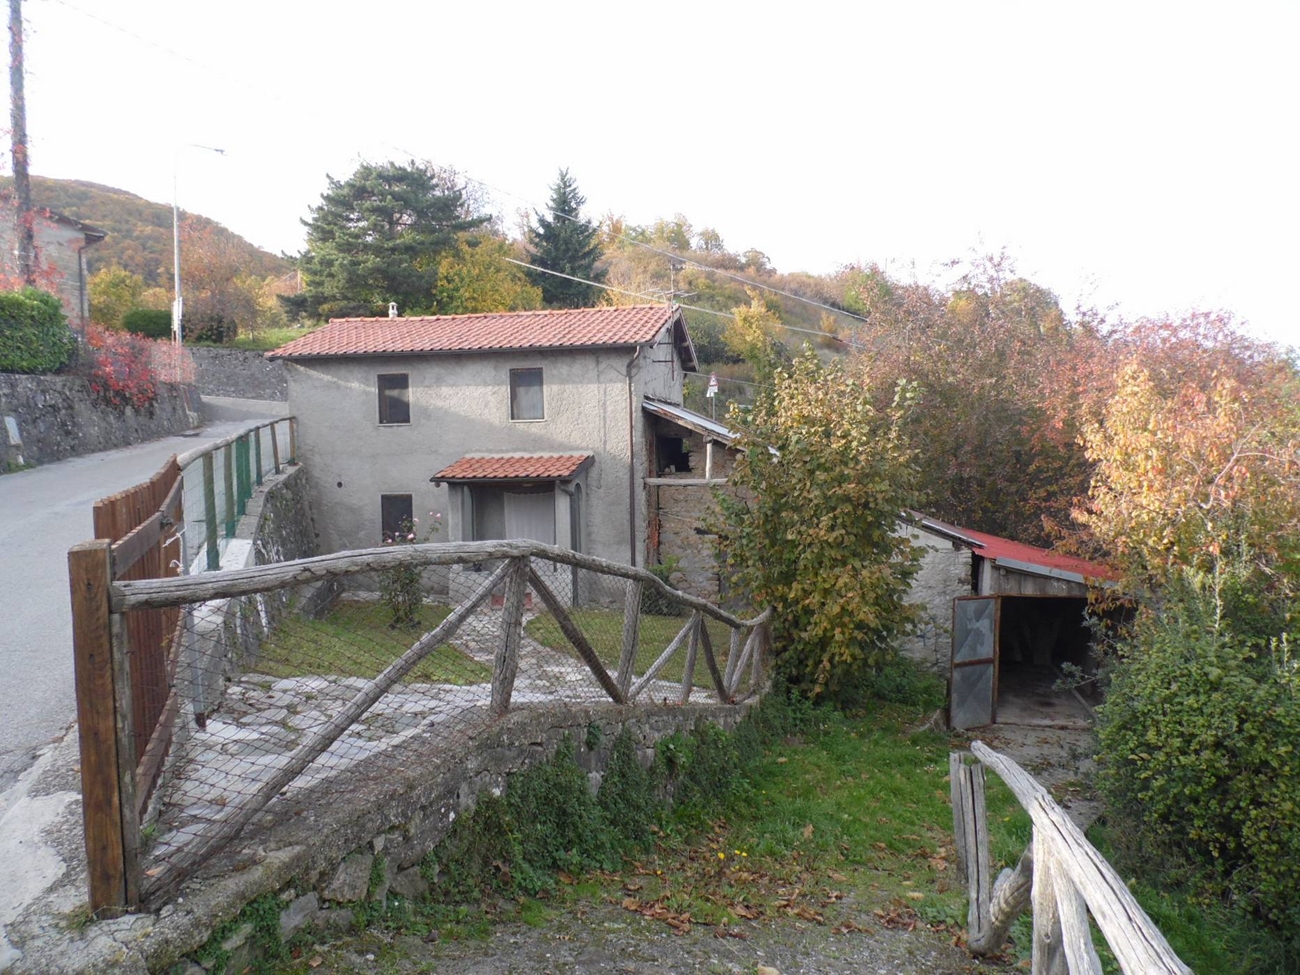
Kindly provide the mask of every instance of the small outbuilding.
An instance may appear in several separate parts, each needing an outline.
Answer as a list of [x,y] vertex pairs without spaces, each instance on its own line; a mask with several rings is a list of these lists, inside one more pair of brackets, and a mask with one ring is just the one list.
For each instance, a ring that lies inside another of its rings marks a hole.
[[923,552],[920,570],[913,584],[911,602],[922,609],[923,630],[903,647],[908,655],[949,672],[949,717],[952,728],[961,730],[996,723],[1064,725],[1086,722],[1086,708],[1075,693],[1053,689],[1067,664],[1088,675],[1094,667],[1088,610],[1090,595],[1098,589],[1114,587],[1117,574],[1108,566],[908,512],[900,527]]

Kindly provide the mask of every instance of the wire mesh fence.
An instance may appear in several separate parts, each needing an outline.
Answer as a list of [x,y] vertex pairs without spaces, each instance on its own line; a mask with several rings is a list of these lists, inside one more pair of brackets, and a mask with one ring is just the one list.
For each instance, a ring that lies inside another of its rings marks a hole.
[[265,478],[278,473],[287,465],[296,461],[295,418],[286,418],[255,425],[222,441],[184,454],[177,458],[182,470],[185,520],[179,559],[190,574],[222,569],[228,554],[242,559],[243,547],[235,538],[238,521],[244,514],[256,488],[262,485]]
[[449,753],[466,750],[477,733],[510,709],[560,703],[736,702],[760,688],[767,651],[766,616],[746,621],[664,585],[645,572],[537,543],[507,542],[396,546],[192,577],[115,585],[117,613],[125,619],[147,607],[176,606],[180,633],[172,661],[172,746],[156,789],[141,797],[143,894],[155,904],[206,859],[253,825],[265,808],[380,767],[384,757],[420,738]]

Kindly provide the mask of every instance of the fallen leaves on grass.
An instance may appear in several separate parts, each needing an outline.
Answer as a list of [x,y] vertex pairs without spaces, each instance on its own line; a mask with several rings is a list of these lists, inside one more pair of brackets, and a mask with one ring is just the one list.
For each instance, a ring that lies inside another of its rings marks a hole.
[[910,932],[915,930],[919,923],[919,917],[914,910],[905,906],[892,906],[885,909],[878,909],[873,912],[874,916],[888,929],[902,930]]
[[689,933],[691,929],[691,913],[678,913],[667,908],[662,901],[644,902],[632,897],[627,897],[622,902],[622,907],[627,911],[640,914],[648,919],[662,921],[671,927],[675,934],[682,935]]

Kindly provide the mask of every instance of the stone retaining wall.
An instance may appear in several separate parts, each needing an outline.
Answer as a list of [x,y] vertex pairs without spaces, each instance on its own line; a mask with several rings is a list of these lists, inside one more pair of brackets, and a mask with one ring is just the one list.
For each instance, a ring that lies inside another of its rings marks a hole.
[[[112,449],[184,432],[198,426],[201,406],[197,392],[170,384],[159,384],[156,401],[144,410],[100,406],[83,377],[67,375],[28,375],[1,373],[0,378],[0,473],[7,463],[16,467],[19,452],[25,464],[42,465],[70,457]],[[12,425],[4,418],[13,418],[21,440],[21,448],[13,443]]]
[[287,402],[288,397],[287,378],[283,361],[268,360],[262,352],[199,346],[187,346],[196,367],[196,387],[205,395],[246,399]]
[[[89,924],[79,930],[57,929],[39,944],[28,944],[12,975],[117,972],[132,973],[204,970],[190,958],[223,922],[235,917],[248,902],[275,891],[281,898],[280,931],[285,939],[303,927],[347,927],[354,920],[350,904],[364,897],[418,897],[425,889],[417,865],[442,839],[455,818],[471,808],[482,791],[500,792],[510,775],[549,759],[565,735],[575,743],[577,757],[596,787],[609,758],[613,742],[625,727],[633,734],[642,760],[648,765],[656,742],[674,732],[688,730],[701,718],[731,729],[747,713],[748,705],[630,706],[602,705],[542,705],[516,709],[487,727],[457,753],[431,736],[409,742],[389,762],[358,771],[353,782],[333,781],[306,794],[278,800],[265,817],[274,823],[244,836],[184,887],[175,901],[157,912]],[[253,961],[248,931],[236,930],[226,941],[234,972]],[[370,889],[372,870],[381,853],[385,870],[377,890]],[[599,728],[599,745],[588,749],[589,728]]]
[[[649,488],[654,494],[650,504],[658,520],[658,554],[661,562],[676,558],[678,574],[672,577],[671,584],[684,591],[712,601],[726,598],[719,575],[715,551],[716,538],[706,527],[719,521],[714,487],[699,485],[664,485]],[[701,434],[692,432],[683,442],[691,457],[691,469],[668,477],[683,480],[703,478],[705,469],[705,448]],[[734,469],[735,452],[715,443],[712,474],[716,478],[728,478]]]

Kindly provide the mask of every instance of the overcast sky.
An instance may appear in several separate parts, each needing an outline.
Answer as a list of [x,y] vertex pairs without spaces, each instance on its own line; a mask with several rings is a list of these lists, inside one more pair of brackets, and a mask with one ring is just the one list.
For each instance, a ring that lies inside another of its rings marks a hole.
[[[824,272],[851,261],[880,262],[898,276],[944,281],[943,261],[1006,248],[1024,274],[1057,292],[1067,307],[1080,300],[1136,317],[1199,308],[1229,308],[1261,335],[1300,345],[1300,317],[1292,294],[1300,261],[1299,3],[858,2],[623,4],[224,1],[215,5],[157,0],[26,0],[28,118],[34,173],[101,182],[169,203],[176,172],[182,207],[213,217],[262,247],[296,253],[303,243],[302,219],[325,187],[325,173],[345,178],[360,160],[426,158],[492,184],[509,225],[517,208],[542,203],[559,166],[571,168],[595,218],[611,210],[639,223],[681,212],[696,226],[714,226],[732,250],[762,249],[778,269]],[[226,157],[179,146],[194,142],[226,148]]]

